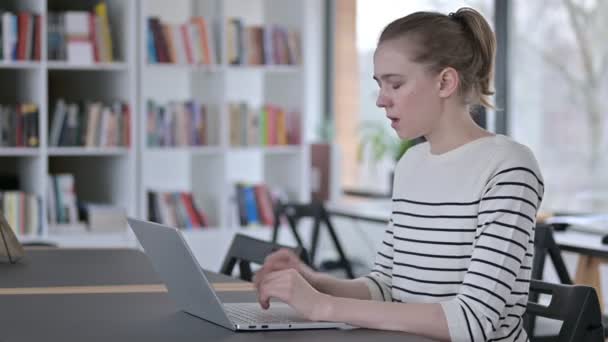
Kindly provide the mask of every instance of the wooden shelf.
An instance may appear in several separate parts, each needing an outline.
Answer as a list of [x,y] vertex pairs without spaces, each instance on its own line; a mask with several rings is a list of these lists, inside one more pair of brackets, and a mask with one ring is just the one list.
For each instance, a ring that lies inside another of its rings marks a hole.
[[129,148],[123,147],[110,148],[84,147],[52,147],[48,149],[48,155],[51,156],[124,156],[128,155],[130,151]]
[[164,63],[149,63],[145,65],[147,69],[152,70],[174,71],[179,70],[188,71],[195,72],[193,71],[210,72],[220,72],[225,70],[225,67],[221,65],[215,65],[193,64],[186,64]]
[[215,146],[190,146],[192,147],[184,146],[180,146],[176,147],[150,147],[146,148],[145,153],[186,153],[194,155],[215,155],[224,152],[223,148]]
[[40,149],[38,148],[16,147],[0,147],[0,157],[7,156],[14,156],[18,157],[21,156],[28,157],[32,157],[39,156],[40,154]]
[[6,62],[2,61],[1,63],[0,61],[0,69],[15,69],[34,70],[38,69],[42,67],[41,63],[37,61],[16,61]]
[[285,146],[234,146],[229,149],[232,152],[255,151],[260,151],[266,154],[287,154],[298,153],[301,151],[301,147],[296,145],[297,146],[291,145]]
[[88,70],[95,71],[124,71],[128,69],[128,65],[122,62],[108,63],[81,64],[71,64],[66,62],[60,61],[49,61],[47,64],[47,68],[50,70],[65,70],[69,71],[72,70],[84,71]]
[[227,67],[227,71],[233,71],[240,72],[238,71],[255,72],[278,73],[296,73],[302,71],[301,65],[231,65]]

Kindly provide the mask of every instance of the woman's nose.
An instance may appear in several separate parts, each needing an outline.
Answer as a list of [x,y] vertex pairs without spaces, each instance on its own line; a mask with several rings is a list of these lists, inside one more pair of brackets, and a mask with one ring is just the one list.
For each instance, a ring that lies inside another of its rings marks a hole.
[[382,108],[388,107],[390,103],[389,99],[380,91],[378,94],[376,102],[376,106]]

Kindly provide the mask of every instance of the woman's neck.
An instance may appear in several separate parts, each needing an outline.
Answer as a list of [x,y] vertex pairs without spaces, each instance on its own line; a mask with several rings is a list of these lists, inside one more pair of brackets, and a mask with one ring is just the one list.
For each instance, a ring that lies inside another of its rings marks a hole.
[[437,125],[429,134],[424,136],[429,143],[431,153],[437,155],[442,154],[477,139],[494,135],[494,134],[477,125],[473,120],[467,109],[465,109],[449,113],[445,113],[439,121]]

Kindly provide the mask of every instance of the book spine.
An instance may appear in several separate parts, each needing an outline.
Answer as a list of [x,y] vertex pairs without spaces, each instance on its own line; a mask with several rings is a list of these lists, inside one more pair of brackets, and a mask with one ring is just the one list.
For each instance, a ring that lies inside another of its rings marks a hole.
[[113,61],[113,47],[111,34],[108,16],[107,6],[105,2],[101,2],[95,6],[95,13],[99,18],[101,22],[101,31],[100,33],[102,37],[104,45],[103,58],[102,57],[103,62],[108,62],[108,63]]
[[147,41],[148,63],[157,63],[159,62],[157,53],[156,48],[154,33],[153,24],[153,19],[148,17],[147,22],[147,28],[146,33]]

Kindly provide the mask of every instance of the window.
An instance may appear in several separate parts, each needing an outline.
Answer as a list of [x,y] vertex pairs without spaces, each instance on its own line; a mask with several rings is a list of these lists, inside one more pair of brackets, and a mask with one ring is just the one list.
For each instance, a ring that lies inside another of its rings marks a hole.
[[543,209],[550,211],[608,211],[608,108],[608,41],[608,1],[563,0],[531,1],[518,0],[512,3],[512,15],[510,23],[510,37],[509,132],[512,137],[530,147],[537,157],[545,178],[545,192]]
[[[336,12],[336,50],[335,59],[336,123],[338,143],[342,152],[341,161],[341,180],[343,189],[350,189],[379,193],[388,193],[390,187],[391,175],[395,162],[391,154],[369,148],[359,151],[359,146],[362,141],[362,129],[372,127],[381,132],[385,130],[390,139],[398,142],[398,137],[391,128],[383,110],[375,106],[378,89],[376,82],[372,79],[373,71],[373,55],[379,35],[384,27],[393,20],[413,12],[422,10],[449,13],[465,6],[472,7],[481,12],[492,25],[494,0],[480,0],[458,1],[436,0],[400,1],[388,0],[357,0],[356,4],[351,0],[338,1]],[[357,73],[355,77],[349,73]],[[378,155],[382,156],[377,160]]]

